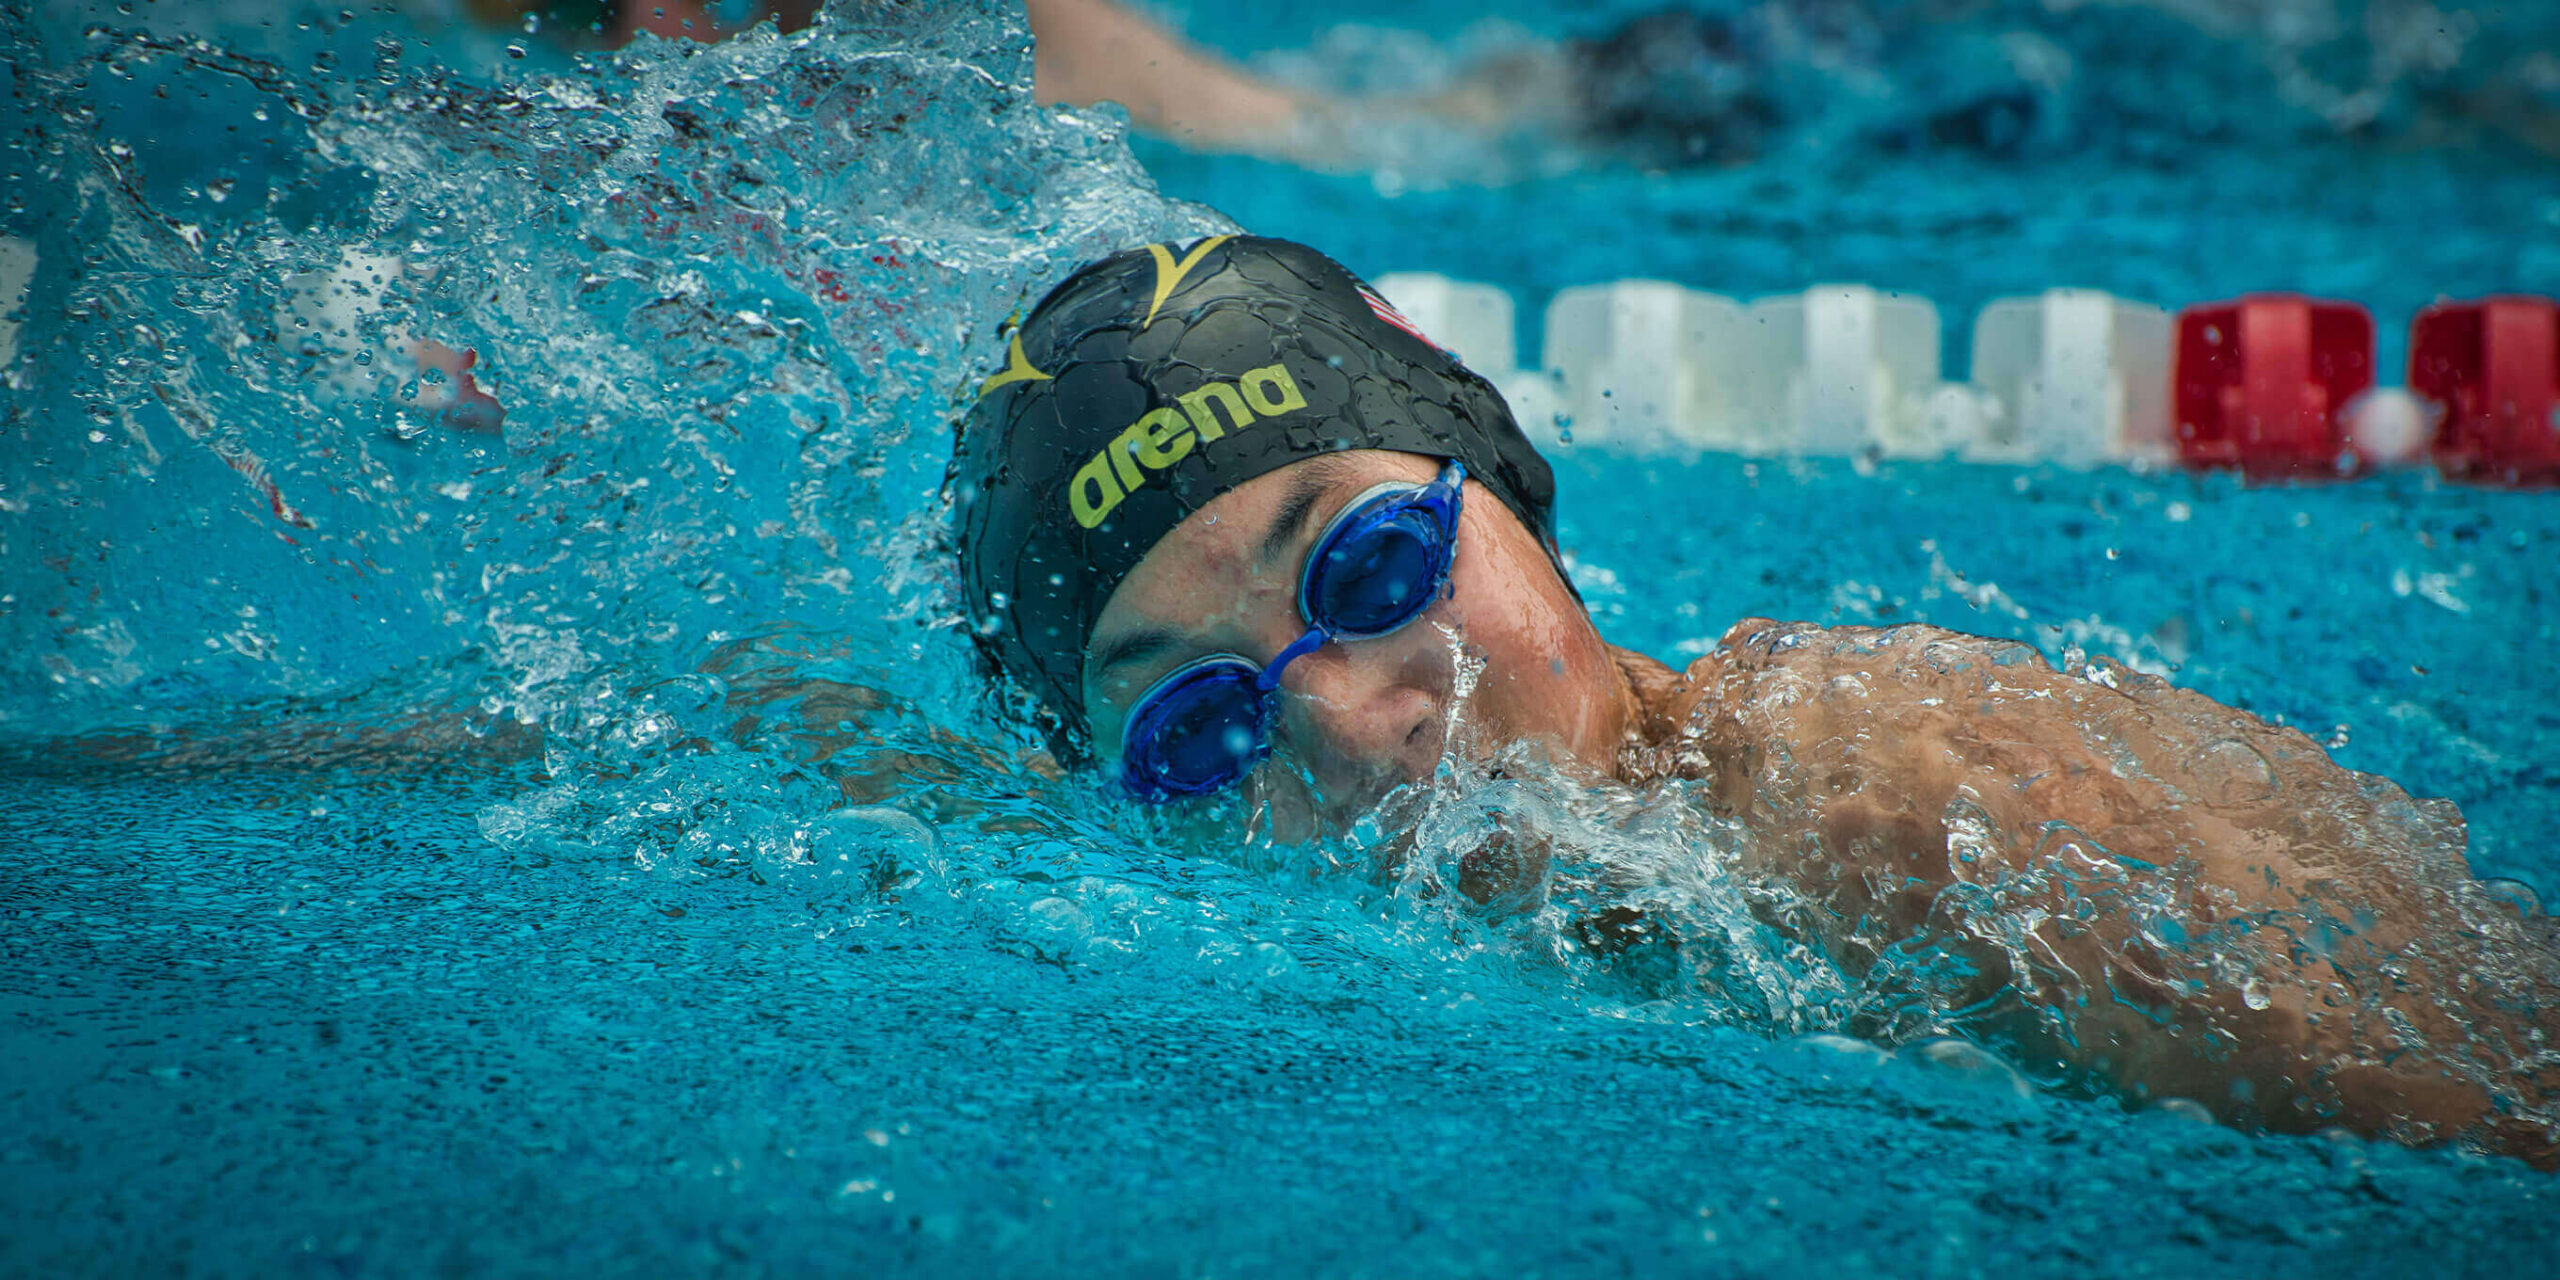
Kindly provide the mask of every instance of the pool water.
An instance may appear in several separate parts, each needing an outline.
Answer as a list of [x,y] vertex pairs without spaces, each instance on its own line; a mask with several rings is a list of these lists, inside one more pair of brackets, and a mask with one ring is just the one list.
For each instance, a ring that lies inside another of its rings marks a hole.
[[803,900],[741,881],[677,884],[634,872],[626,857],[525,859],[482,837],[472,815],[511,799],[510,781],[231,772],[219,778],[15,769],[1,801],[19,853],[9,871],[8,1265],[15,1273],[407,1273],[1252,1274],[1852,1274],[2533,1274],[2552,1246],[2553,1179],[2520,1166],[2350,1141],[2251,1138],[2174,1115],[2032,1096],[1843,1047],[1691,1025],[1543,986],[1377,952],[1367,919],[1304,915],[1267,888],[1218,873],[1056,890],[1081,904],[1120,894],[1212,942],[1239,917],[1296,965],[1260,965],[1164,939],[1103,963],[1043,959],[1023,913],[930,892],[823,937]]
[[[1042,778],[973,678],[937,532],[948,415],[1005,313],[1102,248],[1241,225],[1322,245],[1360,272],[1432,269],[1509,288],[1530,318],[1557,287],[1643,274],[1742,296],[1849,278],[1923,293],[1958,318],[1990,297],[2069,282],[2172,304],[2283,286],[2365,301],[2386,337],[2436,294],[2560,289],[2551,162],[2494,134],[2423,147],[2298,127],[2244,34],[2190,40],[2149,9],[2088,6],[2049,29],[2100,87],[2126,76],[2230,121],[2164,151],[2158,122],[2100,110],[2023,155],[1838,145],[1655,175],[1606,157],[1512,168],[1509,153],[1334,174],[1127,142],[1111,115],[1032,109],[1019,22],[979,5],[836,15],[813,32],[578,63],[542,44],[389,14],[99,6],[7,15],[12,177],[0,228],[36,255],[13,362],[0,371],[0,949],[0,1169],[10,1273],[1695,1274],[2500,1274],[2540,1270],[2560,1245],[2560,1180],[2515,1162],[2348,1138],[2246,1135],[2161,1108],[2042,1091],[1961,1041],[1877,1046],[1826,1034],[1820,1010],[1621,981],[1552,961],[1540,920],[1485,922],[1290,849],[1185,849],[1092,787]],[[2464,808],[2474,873],[2560,893],[2552,649],[2560,502],[2411,475],[2261,489],[2218,476],[1829,460],[1633,458],[1559,449],[1564,546],[1609,638],[1680,661],[1744,616],[1938,624],[2113,658],[2306,730],[2346,762]],[[1350,5],[1229,19],[1161,6],[1192,34],[1290,76],[1338,75]],[[1602,19],[1520,5],[1490,34],[1450,7],[1397,21],[1449,44],[1570,36]],[[503,424],[439,415],[453,379],[414,374],[419,339],[474,349]],[[2026,19],[1995,5],[1956,27],[1989,38]]]

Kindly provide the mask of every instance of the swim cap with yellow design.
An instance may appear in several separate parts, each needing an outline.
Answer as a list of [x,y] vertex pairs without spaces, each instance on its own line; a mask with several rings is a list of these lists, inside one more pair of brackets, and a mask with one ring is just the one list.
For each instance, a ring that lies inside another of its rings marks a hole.
[[1552,476],[1491,385],[1434,345],[1343,267],[1303,245],[1252,236],[1215,236],[1183,245],[1145,245],[1085,266],[1050,292],[1007,337],[1003,364],[982,382],[964,422],[946,488],[954,504],[965,599],[984,652],[1043,702],[1053,745],[1073,756],[1087,749],[1081,678],[1085,642],[1114,589],[1162,536],[1220,492],[1325,451],[1380,448],[1460,461],[1554,553]]

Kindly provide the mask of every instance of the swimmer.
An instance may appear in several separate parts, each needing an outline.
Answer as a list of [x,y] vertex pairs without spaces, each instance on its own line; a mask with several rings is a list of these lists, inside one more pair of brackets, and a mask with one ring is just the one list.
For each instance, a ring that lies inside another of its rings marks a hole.
[[[1792,884],[1828,918],[1812,935],[1853,978],[1884,974],[1914,946],[1941,946],[1971,968],[1935,994],[1965,1032],[2126,1099],[2193,1098],[2231,1124],[2296,1133],[2336,1126],[2420,1145],[2455,1141],[2553,1166],[2560,1104],[2559,1000],[2547,918],[2465,916],[2467,932],[2439,926],[2471,898],[2458,814],[2336,765],[2304,735],[2112,666],[2058,672],[2026,646],[1923,626],[1829,628],[1745,618],[1684,671],[1605,642],[1571,586],[1556,540],[1554,479],[1495,391],[1340,266],[1307,247],[1248,235],[1122,251],[1075,272],[1010,329],[963,423],[948,482],[964,596],[990,667],[1025,692],[1058,757],[1139,802],[1249,815],[1291,838],[1337,830],[1457,755],[1543,756],[1564,785],[1697,795],[1749,836],[1744,871]],[[1457,887],[1479,901],[1537,888],[1533,855]],[[1624,920],[1585,922],[1591,947],[1629,931]],[[2169,917],[2134,909],[2143,893],[2166,896]]]

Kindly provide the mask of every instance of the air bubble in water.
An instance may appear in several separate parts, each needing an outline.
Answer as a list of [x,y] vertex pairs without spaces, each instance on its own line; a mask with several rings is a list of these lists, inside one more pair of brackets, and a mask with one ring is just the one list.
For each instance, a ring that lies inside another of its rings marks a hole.
[[1906,1045],[1895,1054],[1896,1059],[1919,1069],[1939,1080],[1988,1093],[2024,1099],[2032,1096],[2032,1085],[2013,1067],[1994,1053],[1970,1042],[1949,1036]]
[[2529,884],[2521,880],[2502,877],[2480,879],[2477,884],[2491,898],[2516,913],[2519,918],[2529,918],[2543,914],[2543,907],[2537,891]]
[[1796,1036],[1773,1045],[1766,1053],[1770,1060],[1804,1076],[1826,1084],[1852,1084],[1865,1081],[1891,1061],[1891,1055],[1881,1047],[1848,1036],[1826,1033]]
[[1057,895],[1038,899],[1025,908],[1019,925],[1025,941],[1031,942],[1050,958],[1064,958],[1074,953],[1093,936],[1094,923],[1090,914],[1072,900]]
[[933,868],[940,841],[933,828],[911,814],[886,806],[865,806],[838,811],[811,823],[808,829],[808,860],[818,877],[848,876],[865,888],[884,889],[895,887],[910,876]]
[[2210,1125],[2217,1123],[2216,1119],[2209,1109],[2195,1100],[2174,1096],[2159,1099],[2146,1108],[2146,1114],[2180,1122]]

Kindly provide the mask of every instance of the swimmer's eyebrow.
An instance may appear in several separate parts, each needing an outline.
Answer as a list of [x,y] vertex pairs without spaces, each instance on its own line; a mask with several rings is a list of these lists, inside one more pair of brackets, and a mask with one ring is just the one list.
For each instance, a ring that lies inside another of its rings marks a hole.
[[1141,628],[1123,634],[1092,656],[1093,670],[1098,674],[1116,667],[1154,657],[1182,643],[1181,637],[1173,631],[1163,628]]
[[1334,479],[1324,468],[1308,468],[1292,479],[1292,486],[1278,514],[1267,531],[1260,548],[1260,560],[1266,567],[1287,552],[1307,523],[1316,504],[1332,486]]

